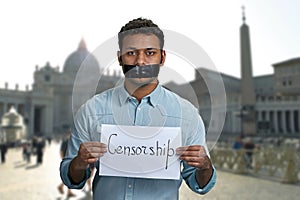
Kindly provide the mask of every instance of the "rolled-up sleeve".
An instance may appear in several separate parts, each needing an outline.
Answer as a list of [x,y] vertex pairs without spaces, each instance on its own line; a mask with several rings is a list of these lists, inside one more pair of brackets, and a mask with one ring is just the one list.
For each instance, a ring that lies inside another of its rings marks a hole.
[[86,181],[90,175],[90,171],[91,170],[87,169],[85,175],[85,179],[81,182],[77,184],[74,184],[70,178],[69,175],[69,166],[72,160],[73,159],[70,159],[64,158],[61,163],[60,166],[60,175],[63,182],[68,188],[75,189],[82,189],[84,186],[86,182]]
[[83,181],[78,184],[74,184],[71,179],[69,175],[69,167],[71,163],[72,160],[77,156],[79,148],[81,143],[88,141],[90,136],[89,135],[86,126],[87,128],[87,118],[83,116],[89,116],[85,112],[85,111],[84,107],[81,107],[76,116],[76,120],[74,120],[74,124],[71,131],[71,136],[68,142],[68,147],[65,156],[61,162],[60,167],[60,175],[62,180],[64,184],[70,188],[75,189],[80,189],[84,187],[86,181],[89,177],[91,172],[89,168],[86,169],[86,173],[85,178]]
[[183,176],[184,178],[185,176],[185,181],[191,190],[197,193],[201,194],[205,194],[211,190],[214,186],[216,182],[216,178],[217,176],[216,171],[213,165],[213,173],[211,178],[207,184],[202,188],[198,185],[196,178],[196,170],[193,170],[193,173],[191,174],[187,177],[186,178],[184,173]]

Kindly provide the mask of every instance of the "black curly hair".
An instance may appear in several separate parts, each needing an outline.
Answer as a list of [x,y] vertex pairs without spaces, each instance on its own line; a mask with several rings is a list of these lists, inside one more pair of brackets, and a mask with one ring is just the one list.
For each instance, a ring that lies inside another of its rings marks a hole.
[[163,49],[164,43],[164,34],[162,30],[155,24],[151,21],[153,20],[143,18],[139,17],[141,18],[137,18],[130,21],[122,27],[118,35],[118,41],[120,50],[122,49],[123,41],[124,37],[128,35],[138,34],[140,33],[150,35],[148,34],[153,34],[157,36],[160,42],[160,48]]

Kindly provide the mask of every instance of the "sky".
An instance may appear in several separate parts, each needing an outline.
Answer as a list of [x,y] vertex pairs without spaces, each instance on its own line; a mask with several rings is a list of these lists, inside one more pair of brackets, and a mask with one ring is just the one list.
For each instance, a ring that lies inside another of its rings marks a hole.
[[[172,0],[160,0],[144,1],[138,0],[124,1],[74,0],[12,0],[0,2],[0,23],[1,27],[0,36],[0,88],[4,88],[4,83],[8,82],[10,88],[14,88],[18,83],[20,90],[24,90],[26,85],[31,86],[36,65],[42,67],[49,61],[52,67],[59,66],[61,72],[67,57],[76,50],[81,39],[85,40],[88,50],[92,52],[100,45],[117,34],[121,27],[131,19],[139,17],[150,18],[163,29],[175,31],[194,41],[206,52],[218,71],[236,77],[240,78],[240,60],[239,29],[242,23],[242,6],[245,6],[246,22],[250,28],[250,33],[253,73],[254,77],[273,73],[272,64],[293,58],[300,57],[300,27],[297,22],[300,18],[300,1],[296,0],[209,0],[188,0],[184,1]],[[187,77],[193,76],[193,72],[187,72]]]

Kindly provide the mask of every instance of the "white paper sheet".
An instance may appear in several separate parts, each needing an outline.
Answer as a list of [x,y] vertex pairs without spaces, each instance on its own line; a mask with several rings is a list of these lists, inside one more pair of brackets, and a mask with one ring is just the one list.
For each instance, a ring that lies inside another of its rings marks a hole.
[[181,131],[180,127],[158,127],[136,126],[123,126],[102,124],[101,129],[101,142],[102,142],[108,145],[108,151],[104,156],[100,158],[100,166],[99,175],[133,177],[146,178],[169,179],[180,179],[180,162],[176,153],[176,148],[181,146]]

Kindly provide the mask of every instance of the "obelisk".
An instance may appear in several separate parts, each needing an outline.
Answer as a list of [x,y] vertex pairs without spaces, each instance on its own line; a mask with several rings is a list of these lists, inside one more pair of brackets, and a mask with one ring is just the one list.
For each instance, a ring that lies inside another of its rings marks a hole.
[[256,99],[254,90],[254,86],[252,74],[252,65],[251,52],[250,39],[249,28],[245,21],[246,21],[244,7],[242,7],[243,15],[242,20],[243,18],[243,23],[240,29],[240,37],[241,59],[241,111],[241,133],[246,136],[249,135],[256,135],[256,124],[255,107]]

